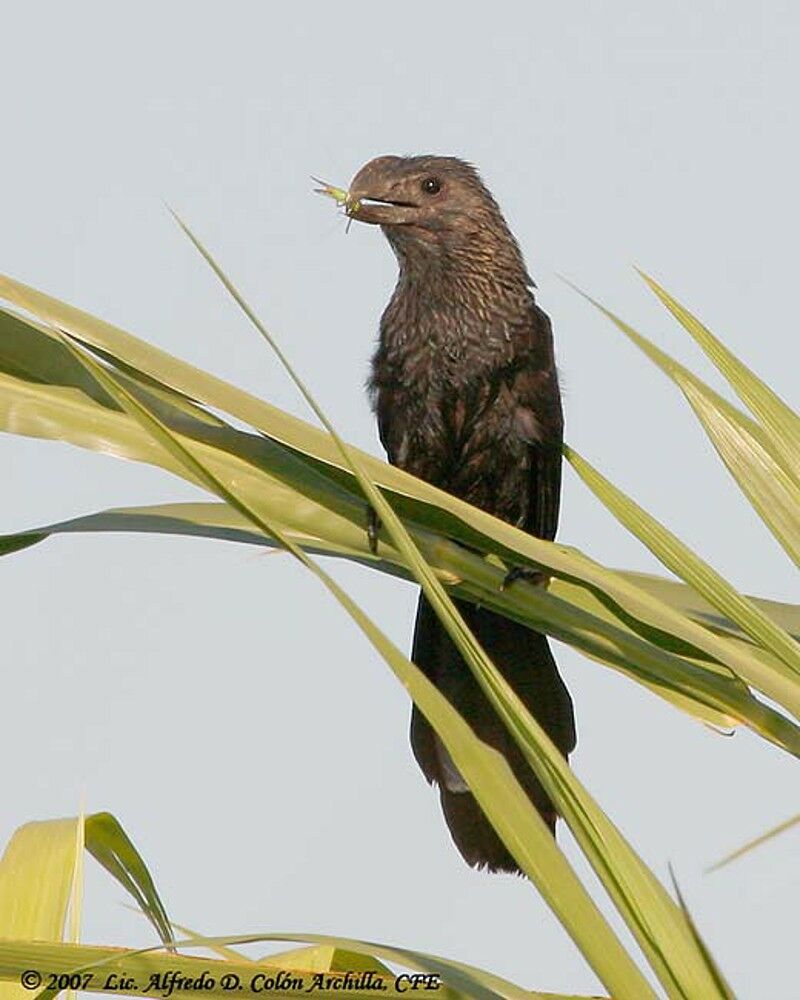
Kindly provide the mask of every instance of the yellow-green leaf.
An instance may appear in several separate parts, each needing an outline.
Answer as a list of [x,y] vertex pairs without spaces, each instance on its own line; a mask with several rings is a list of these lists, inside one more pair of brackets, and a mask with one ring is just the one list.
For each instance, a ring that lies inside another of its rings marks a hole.
[[723,343],[688,310],[651,277],[640,269],[639,273],[650,288],[694,339],[727,380],[742,401],[750,410],[767,433],[773,454],[783,466],[785,471],[800,485],[800,416],[731,352]]

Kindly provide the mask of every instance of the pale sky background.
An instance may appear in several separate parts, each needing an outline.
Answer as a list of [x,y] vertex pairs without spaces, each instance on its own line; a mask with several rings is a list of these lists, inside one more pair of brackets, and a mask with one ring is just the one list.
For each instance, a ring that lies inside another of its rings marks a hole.
[[[347,439],[381,454],[363,386],[378,320],[395,278],[395,263],[378,230],[354,225],[348,237],[332,206],[311,194],[310,173],[344,185],[365,160],[382,153],[439,152],[477,163],[520,241],[554,325],[570,442],[747,592],[797,601],[796,574],[718,464],[678,394],[629,343],[555,276],[563,272],[719,384],[703,359],[642,287],[631,265],[653,272],[789,401],[797,404],[798,62],[800,15],[792,3],[438,3],[43,3],[8,0],[3,6],[0,269],[76,304],[305,417],[296,392],[168,216],[165,200],[184,215],[247,294]],[[470,961],[540,990],[598,992],[599,984],[553,916],[526,881],[468,870],[451,845],[435,797],[417,770],[407,744],[408,700],[390,672],[321,587],[286,557],[264,558],[251,548],[187,539],[86,536],[57,539],[2,561],[4,673],[0,842],[29,820],[105,809],[117,814],[149,864],[172,918],[208,933],[300,929],[381,940]],[[797,993],[798,832],[711,876],[706,865],[799,809],[796,762],[746,733],[722,739],[610,671],[560,646],[556,651],[576,703],[579,733],[574,769],[662,878],[671,862],[700,928],[740,997],[758,1000]],[[192,498],[195,491],[157,471],[64,446],[3,435],[0,532],[107,508]],[[612,565],[653,570],[654,562],[566,472],[560,539]],[[86,940],[139,946],[153,941],[148,927],[119,905],[124,893],[91,863],[85,921]],[[335,573],[396,641],[408,644],[415,598],[412,586],[339,565]]]

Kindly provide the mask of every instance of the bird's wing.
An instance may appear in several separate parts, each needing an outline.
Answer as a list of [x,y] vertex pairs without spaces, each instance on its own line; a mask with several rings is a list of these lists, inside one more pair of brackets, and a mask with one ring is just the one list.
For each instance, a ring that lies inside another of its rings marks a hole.
[[562,459],[560,446],[546,445],[533,445],[531,449],[531,459],[529,509],[526,530],[540,538],[552,541],[555,537],[559,519]]
[[552,353],[552,338],[549,317],[535,306],[532,328],[524,339],[520,338],[520,348],[509,385],[514,404],[513,428],[529,447],[529,490],[527,516],[523,527],[532,534],[547,540],[554,540],[559,516],[562,460],[563,420],[557,374]]
[[391,464],[402,466],[407,450],[407,436],[408,430],[407,421],[404,417],[402,401],[400,392],[388,386],[381,386],[375,395],[376,403],[375,410],[378,426],[379,437]]

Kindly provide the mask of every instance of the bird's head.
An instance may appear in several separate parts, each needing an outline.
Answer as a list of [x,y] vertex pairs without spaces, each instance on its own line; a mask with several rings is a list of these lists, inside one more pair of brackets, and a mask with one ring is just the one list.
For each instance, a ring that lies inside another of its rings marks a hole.
[[387,155],[373,159],[358,171],[351,183],[345,204],[346,213],[356,221],[380,225],[392,244],[401,253],[416,245],[429,250],[447,252],[485,238],[512,239],[497,204],[473,166],[457,158],[431,155],[404,157]]

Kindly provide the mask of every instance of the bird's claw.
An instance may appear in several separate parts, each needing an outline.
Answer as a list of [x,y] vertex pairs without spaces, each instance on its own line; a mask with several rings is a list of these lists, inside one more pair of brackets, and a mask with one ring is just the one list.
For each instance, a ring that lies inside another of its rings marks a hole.
[[379,532],[381,527],[381,522],[376,512],[372,506],[367,506],[367,536],[369,548],[373,555],[377,554]]
[[533,585],[540,585],[547,582],[549,578],[547,574],[529,567],[523,567],[517,566],[509,570],[502,582],[500,589],[504,591],[520,579],[524,579]]

